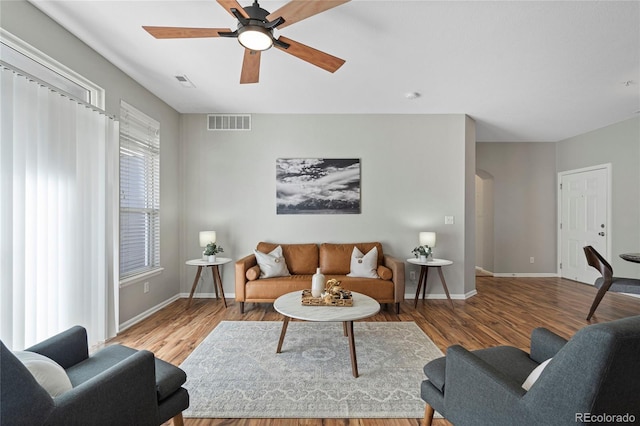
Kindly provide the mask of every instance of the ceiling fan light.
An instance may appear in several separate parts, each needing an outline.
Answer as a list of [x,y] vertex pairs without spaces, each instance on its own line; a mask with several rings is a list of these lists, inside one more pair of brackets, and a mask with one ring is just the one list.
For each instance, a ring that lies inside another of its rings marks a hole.
[[246,25],[238,30],[238,40],[241,45],[250,50],[257,51],[263,51],[269,49],[273,44],[273,40],[270,31],[260,26]]

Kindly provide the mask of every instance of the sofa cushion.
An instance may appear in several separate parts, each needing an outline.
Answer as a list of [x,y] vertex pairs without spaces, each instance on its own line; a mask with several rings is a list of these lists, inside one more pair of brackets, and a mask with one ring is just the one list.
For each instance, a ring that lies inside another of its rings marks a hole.
[[280,244],[261,242],[257,245],[257,250],[263,253],[269,253],[279,245],[282,247],[282,252],[290,273],[296,275],[314,274],[319,264],[318,247],[316,244]]
[[383,265],[379,265],[377,268],[377,273],[380,278],[384,280],[391,280],[393,277],[393,273],[391,269]]
[[285,259],[282,255],[282,246],[278,246],[268,253],[264,253],[255,249],[254,252],[255,256],[260,269],[260,278],[266,278],[286,276],[290,275]]
[[[112,345],[104,348],[94,354],[90,357],[66,370],[69,377],[74,386],[78,386],[114,366],[123,360],[135,354],[138,350],[126,346],[118,345]],[[161,401],[166,398],[179,389],[186,380],[186,373],[178,367],[157,358],[155,358],[156,389],[158,401]]]
[[382,264],[383,257],[383,253],[381,244],[377,242],[372,242],[368,243],[346,243],[342,244],[326,243],[321,244],[319,251],[320,263],[319,265],[323,274],[331,274],[346,275],[350,273],[351,257],[354,247],[356,247],[363,253],[368,253],[373,247],[377,248],[378,254],[377,265]]
[[350,266],[350,273],[346,275],[351,277],[374,278],[379,278],[377,271],[377,248],[373,247],[368,253],[364,254],[356,247],[354,247],[351,257]]
[[252,281],[258,279],[260,275],[260,269],[259,265],[256,265],[246,270],[246,276],[247,280]]
[[34,377],[39,384],[53,397],[59,396],[65,392],[72,389],[72,384],[64,369],[57,363],[53,360],[41,354],[28,351],[15,351],[14,354],[25,366]]
[[534,369],[529,375],[525,381],[522,385],[522,388],[528,391],[538,379],[547,365],[551,360],[553,358],[549,358]]

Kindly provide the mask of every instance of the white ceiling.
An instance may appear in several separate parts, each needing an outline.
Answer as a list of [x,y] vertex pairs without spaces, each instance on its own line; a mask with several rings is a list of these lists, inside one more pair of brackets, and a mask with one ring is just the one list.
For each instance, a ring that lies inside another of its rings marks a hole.
[[[220,38],[202,39],[158,40],[146,33],[141,26],[227,27],[234,29],[237,22],[214,0],[71,1],[31,0],[36,6],[174,108],[183,113],[329,113],[468,114],[476,120],[478,141],[556,141],[637,116],[640,108],[640,1],[449,1],[355,0],[275,32],[346,60],[345,64],[334,75],[276,49],[263,52],[259,84],[239,85],[243,50],[236,40]],[[263,0],[259,5],[272,12],[287,1]],[[173,76],[186,75],[197,88],[183,88]],[[410,101],[404,95],[415,91],[422,95]],[[253,0],[239,1],[245,7]]]

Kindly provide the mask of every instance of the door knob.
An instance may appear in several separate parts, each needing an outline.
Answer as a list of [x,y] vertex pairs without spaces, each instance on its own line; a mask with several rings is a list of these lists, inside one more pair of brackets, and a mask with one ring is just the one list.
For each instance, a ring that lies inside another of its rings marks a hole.
[[605,233],[603,232],[599,232],[598,235],[603,236],[605,236]]

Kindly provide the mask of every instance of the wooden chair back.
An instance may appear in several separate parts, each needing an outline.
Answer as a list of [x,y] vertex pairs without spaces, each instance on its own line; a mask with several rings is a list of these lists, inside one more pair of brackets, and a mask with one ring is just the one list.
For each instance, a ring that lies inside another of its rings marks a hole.
[[605,280],[610,282],[613,276],[613,271],[611,265],[591,246],[585,246],[583,248],[586,256],[587,262],[589,265],[598,270]]

